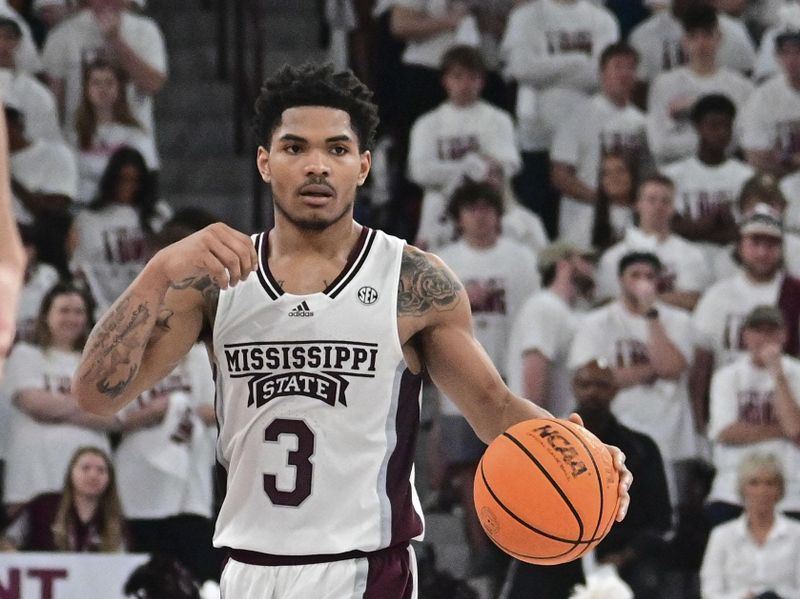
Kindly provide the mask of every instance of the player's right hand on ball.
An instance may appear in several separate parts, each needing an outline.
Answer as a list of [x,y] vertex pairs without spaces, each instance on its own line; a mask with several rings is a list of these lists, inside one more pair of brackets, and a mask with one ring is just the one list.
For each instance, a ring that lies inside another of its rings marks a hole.
[[153,259],[172,284],[176,284],[195,277],[209,275],[221,290],[235,285],[257,268],[258,260],[254,245],[250,237],[222,223],[215,223],[159,251]]

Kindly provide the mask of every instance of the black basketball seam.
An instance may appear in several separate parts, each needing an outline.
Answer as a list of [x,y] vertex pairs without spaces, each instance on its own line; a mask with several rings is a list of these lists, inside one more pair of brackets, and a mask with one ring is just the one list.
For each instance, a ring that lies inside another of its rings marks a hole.
[[534,463],[548,480],[560,496],[574,516],[579,526],[579,530],[578,539],[583,539],[584,525],[580,515],[562,489],[533,454],[518,440],[512,435],[505,431],[502,435],[508,438],[534,462]]
[[573,437],[585,448],[595,470],[597,481],[600,493],[600,503],[598,517],[594,532],[589,536],[594,537],[598,532],[602,521],[604,502],[605,489],[602,483],[602,478],[598,466],[591,450],[582,438],[568,427],[559,423],[563,429],[568,430]]
[[483,460],[480,464],[481,477],[485,487],[497,504],[509,515],[525,527],[534,532],[548,538],[567,544],[573,544],[571,548],[563,553],[552,556],[541,556],[524,554],[507,548],[492,537],[493,542],[505,551],[523,557],[528,557],[538,559],[555,559],[574,551],[580,542],[577,543],[571,540],[563,539],[542,531],[522,520],[507,507],[496,495],[492,489],[486,478],[483,465]]

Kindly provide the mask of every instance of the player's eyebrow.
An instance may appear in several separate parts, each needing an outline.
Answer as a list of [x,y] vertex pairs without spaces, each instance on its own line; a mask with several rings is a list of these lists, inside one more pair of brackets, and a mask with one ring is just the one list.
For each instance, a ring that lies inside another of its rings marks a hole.
[[349,142],[353,141],[351,137],[345,134],[340,135],[327,138],[326,141],[327,143],[344,142]]
[[279,139],[279,141],[292,141],[308,143],[306,139],[300,136],[288,133],[283,135]]

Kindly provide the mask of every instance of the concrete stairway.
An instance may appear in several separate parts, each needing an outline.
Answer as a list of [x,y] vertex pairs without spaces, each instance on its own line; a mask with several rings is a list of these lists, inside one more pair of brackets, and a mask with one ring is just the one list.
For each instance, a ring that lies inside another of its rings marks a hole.
[[[175,208],[192,205],[206,208],[241,230],[250,232],[252,207],[252,164],[255,148],[249,148],[241,157],[235,154],[233,144],[233,86],[231,82],[219,82],[216,77],[216,25],[214,11],[204,11],[199,0],[186,0],[179,2],[150,2],[150,13],[162,28],[167,43],[169,60],[169,80],[156,99],[157,138],[162,160],[161,184],[163,197]],[[308,0],[263,0],[268,17],[264,29],[266,50],[264,60],[266,73],[270,73],[285,62],[298,64],[306,60],[321,60],[325,54],[318,46],[319,17],[315,2]],[[235,32],[231,31],[229,39],[234,40]]]

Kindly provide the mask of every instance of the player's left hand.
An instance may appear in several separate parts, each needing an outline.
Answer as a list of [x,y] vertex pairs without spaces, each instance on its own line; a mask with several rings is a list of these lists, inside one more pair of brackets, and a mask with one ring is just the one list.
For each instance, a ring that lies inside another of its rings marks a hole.
[[[629,489],[633,481],[633,475],[625,465],[626,458],[624,453],[618,448],[614,446],[605,444],[612,456],[615,466],[619,474],[619,507],[616,515],[616,519],[619,523],[625,518],[628,508],[630,500],[629,493]],[[572,413],[567,420],[584,427],[583,419],[577,413]]]

